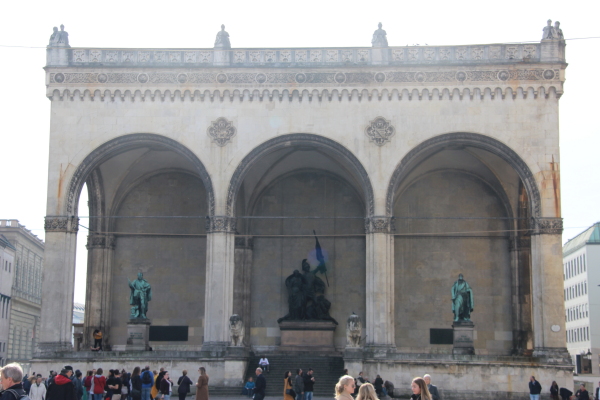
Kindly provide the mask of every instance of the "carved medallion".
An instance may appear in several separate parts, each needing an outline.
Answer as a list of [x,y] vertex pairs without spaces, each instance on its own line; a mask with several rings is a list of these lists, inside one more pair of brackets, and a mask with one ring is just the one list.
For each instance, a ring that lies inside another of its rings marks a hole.
[[382,117],[378,117],[371,121],[365,131],[370,140],[379,146],[385,145],[395,133],[395,129],[390,122]]
[[509,79],[509,72],[505,70],[502,70],[498,72],[498,79],[502,81],[505,81]]
[[144,73],[140,73],[137,78],[138,82],[142,83],[147,83],[149,80],[149,76],[146,74]]
[[102,73],[100,74],[98,74],[97,79],[99,83],[106,83],[108,80],[108,78],[106,74]]
[[375,74],[374,78],[376,82],[381,83],[385,81],[386,79],[386,75],[384,73],[380,72],[379,72]]
[[335,74],[334,79],[337,83],[344,83],[346,79],[346,75],[343,73],[338,72],[338,73]]
[[295,79],[297,83],[302,83],[306,82],[307,78],[305,74],[303,73],[298,73],[297,75],[296,73]]
[[227,75],[222,73],[221,73],[217,75],[216,79],[218,83],[225,83],[227,80]]
[[178,73],[177,80],[178,82],[184,84],[182,83],[186,83],[188,79],[188,75],[184,73],[180,73],[179,75]]
[[456,79],[460,82],[462,82],[466,80],[467,76],[466,72],[462,71],[460,71],[456,73]]
[[236,129],[233,125],[233,123],[222,117],[212,122],[208,129],[207,133],[216,144],[220,146],[225,146],[231,139],[236,133]]
[[545,70],[543,73],[544,80],[545,79],[550,80],[554,78],[555,76],[555,74],[553,70]]
[[260,74],[257,74],[256,78],[255,78],[258,83],[261,84],[266,82],[267,78],[265,74],[262,73],[258,73]]
[[56,73],[54,77],[55,82],[60,83],[64,82],[65,78],[64,74],[60,73]]

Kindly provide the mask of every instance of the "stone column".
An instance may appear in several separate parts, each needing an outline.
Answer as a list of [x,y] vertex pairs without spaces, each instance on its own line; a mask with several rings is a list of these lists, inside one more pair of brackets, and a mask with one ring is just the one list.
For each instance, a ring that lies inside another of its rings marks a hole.
[[45,255],[43,276],[41,322],[39,349],[41,355],[51,355],[58,351],[72,351],[72,322],[74,287],[76,248],[76,243],[79,219],[74,216],[45,216]]
[[520,236],[514,236],[509,239],[509,249],[511,264],[512,292],[512,312],[513,334],[513,354],[518,355],[531,355],[532,346],[531,309],[531,277],[530,275],[531,267],[530,263],[531,255],[530,237]]
[[233,313],[240,315],[245,326],[244,345],[249,346],[250,330],[251,313],[250,294],[253,259],[253,238],[248,236],[235,237],[235,255],[234,296]]
[[228,323],[233,311],[233,287],[234,265],[235,219],[230,217],[222,216],[207,217],[206,229],[207,233],[207,261],[206,265],[207,273],[205,294],[204,341],[202,349],[208,351],[220,351],[225,350],[230,341]]
[[532,308],[533,320],[534,356],[568,359],[569,356],[566,349],[563,289],[562,244],[561,245],[562,218],[532,218],[531,225],[532,229],[531,244],[532,276]]
[[378,216],[365,219],[366,241],[366,342],[365,350],[383,354],[388,350],[395,348],[394,294],[394,252],[393,247],[394,241],[392,233],[392,221],[390,217]]
[[88,256],[85,309],[84,320],[84,329],[83,336],[84,349],[88,349],[93,343],[93,330],[100,329],[103,333],[103,348],[106,350],[105,346],[110,346],[110,321],[111,307],[112,269],[114,257],[115,236],[95,233],[88,235],[87,244]]

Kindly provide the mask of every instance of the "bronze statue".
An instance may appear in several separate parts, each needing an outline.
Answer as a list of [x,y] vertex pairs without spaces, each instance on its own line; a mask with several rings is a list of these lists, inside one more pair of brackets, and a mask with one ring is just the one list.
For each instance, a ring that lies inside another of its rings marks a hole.
[[310,271],[310,265],[306,259],[302,260],[302,273],[296,269],[284,282],[288,290],[288,303],[289,313],[285,316],[279,319],[278,322],[285,320],[293,320],[297,321],[306,320],[328,320],[337,323],[329,314],[331,303],[324,297],[325,287],[325,283],[321,278],[317,276],[317,273],[323,273],[327,279],[326,273],[327,271],[323,254],[318,239],[315,233],[316,245],[316,253],[319,264],[314,270]]
[[131,290],[130,297],[131,312],[130,319],[147,319],[146,315],[148,308],[148,303],[152,298],[151,286],[143,277],[143,272],[138,272],[138,278],[132,282],[128,280],[130,289]]
[[473,310],[474,307],[473,294],[472,290],[469,285],[464,279],[462,272],[452,287],[451,294],[452,292],[452,310],[455,316],[454,321],[470,321],[470,314]]

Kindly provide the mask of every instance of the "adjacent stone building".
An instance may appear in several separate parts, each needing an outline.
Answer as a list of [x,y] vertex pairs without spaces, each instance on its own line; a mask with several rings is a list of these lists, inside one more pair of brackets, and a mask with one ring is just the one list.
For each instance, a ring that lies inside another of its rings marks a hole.
[[[83,362],[93,355],[71,353],[71,323],[78,214],[89,215],[88,271],[83,342],[86,349],[96,328],[103,330],[106,348],[124,351],[129,340],[128,321],[131,310],[127,281],[141,272],[154,287],[148,315],[153,328],[168,334],[150,336],[153,352],[129,354],[131,365],[144,357],[170,357],[174,371],[201,361],[210,367],[212,386],[241,386],[251,351],[281,355],[281,330],[277,320],[289,312],[286,280],[305,258],[316,268],[314,230],[318,235],[328,269],[325,296],[331,304],[329,315],[342,323],[333,334],[332,353],[342,356],[351,373],[380,374],[401,385],[435,366],[436,381],[449,392],[494,391],[503,399],[528,390],[523,378],[532,374],[567,387],[573,381],[565,339],[564,303],[558,294],[562,289],[558,105],[565,78],[565,42],[558,26],[547,28],[541,42],[446,46],[389,46],[382,26],[374,32],[371,47],[335,48],[233,48],[223,26],[212,49],[110,49],[71,47],[65,30],[55,30],[47,50],[46,85],[52,111],[46,226],[47,251],[43,309],[42,332],[38,363],[51,366],[57,356]],[[475,292],[474,355],[453,356],[453,344],[445,339],[453,323],[450,288],[461,272]],[[349,349],[344,322],[353,312],[362,319],[361,338]],[[229,317],[237,313],[246,329],[242,347],[231,347]],[[90,210],[77,210],[83,184],[87,185]]]
[[9,239],[16,249],[12,285],[11,313],[9,339],[7,347],[7,357],[10,362],[18,362],[26,368],[30,365],[33,355],[39,341],[42,294],[42,276],[44,269],[44,242],[24,226],[20,224],[17,219],[10,220],[0,220],[0,233]]
[[6,363],[7,355],[7,350],[9,338],[9,326],[12,302],[12,284],[14,273],[14,262],[16,249],[4,235],[0,234],[0,367]]
[[597,369],[600,362],[600,333],[597,328],[600,323],[600,292],[596,284],[600,281],[600,222],[595,224],[567,242],[563,247],[564,291],[567,347],[575,366],[575,371],[579,374],[599,374]]

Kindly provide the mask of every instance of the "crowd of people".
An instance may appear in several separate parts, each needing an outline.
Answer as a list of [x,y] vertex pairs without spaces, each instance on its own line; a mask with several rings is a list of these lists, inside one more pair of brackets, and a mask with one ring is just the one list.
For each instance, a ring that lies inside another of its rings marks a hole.
[[[1,387],[0,400],[169,400],[173,394],[174,382],[171,378],[169,372],[162,368],[158,371],[152,371],[148,365],[143,370],[139,367],[135,367],[131,373],[123,369],[111,369],[106,376],[102,368],[87,371],[85,377],[80,370],[74,371],[71,366],[66,366],[58,373],[51,371],[49,377],[45,378],[40,374],[33,373],[31,377],[24,376],[21,368],[17,363],[7,365],[0,369]],[[208,400],[209,395],[208,386],[209,378],[204,367],[199,367],[199,377],[195,385],[196,391],[195,400]],[[184,400],[191,390],[193,384],[185,369],[177,381],[177,393],[180,400]]]

